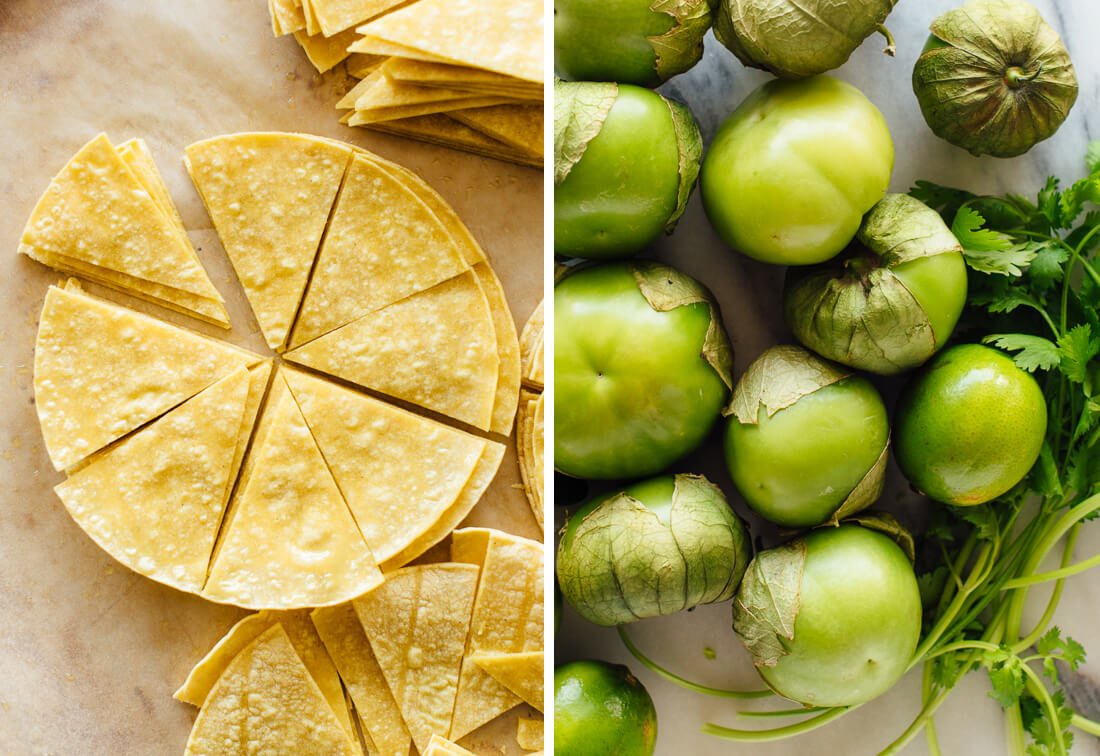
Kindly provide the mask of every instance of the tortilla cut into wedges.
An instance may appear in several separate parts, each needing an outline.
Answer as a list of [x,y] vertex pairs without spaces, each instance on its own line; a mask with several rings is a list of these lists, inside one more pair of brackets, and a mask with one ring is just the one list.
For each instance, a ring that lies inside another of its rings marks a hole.
[[77,291],[53,286],[47,292],[37,334],[34,372],[35,402],[47,451],[56,469],[68,469],[111,442],[169,410],[235,370],[261,362],[260,357]]
[[489,136],[515,148],[535,155],[542,155],[544,150],[543,135],[543,107],[540,101],[536,104],[505,104],[489,107],[457,110],[450,114],[451,117]]
[[268,629],[235,656],[207,697],[193,727],[184,754],[197,756],[201,754],[306,752],[353,756],[361,751],[352,741],[296,651],[287,633],[280,624]]
[[543,371],[541,345],[544,331],[544,302],[540,301],[536,308],[529,317],[519,337],[523,381],[540,391],[543,387]]
[[73,518],[98,545],[125,566],[152,579],[184,591],[198,592],[202,587],[231,478],[235,449],[248,395],[249,373],[243,366],[123,441],[93,457],[87,464],[54,489]]
[[358,596],[383,582],[380,572],[349,511],[294,400],[279,374],[274,381],[283,387],[269,401],[235,501],[225,523],[223,540],[217,547],[203,595],[211,600],[251,608],[288,609],[332,605]]
[[536,520],[541,528],[543,523],[544,511],[544,423],[543,394],[534,394],[525,390],[521,394],[520,406],[517,422],[516,449],[523,487]]
[[544,644],[543,623],[543,549],[541,543],[496,530],[484,528],[468,528],[454,531],[451,547],[451,557],[453,561],[480,565],[481,571],[472,617],[466,657],[463,662],[450,738],[457,740],[520,703],[520,696],[470,660],[472,655],[491,653],[513,653],[541,650]]
[[310,6],[322,33],[326,36],[330,36],[375,17],[400,4],[406,0],[309,0]]
[[305,17],[301,5],[293,0],[269,0],[269,13],[271,18],[273,34],[277,37],[286,35],[305,28]]
[[[543,159],[541,155],[536,155],[512,147],[481,132],[440,113],[383,121],[377,121],[364,124],[364,128],[417,140],[446,147],[460,149],[475,154],[537,168],[542,167]],[[351,121],[353,114],[349,114],[347,123]]]
[[524,751],[542,751],[544,747],[544,734],[545,722],[544,718],[526,717],[520,717],[517,721],[517,743]]
[[180,234],[174,216],[164,212],[153,195],[128,166],[104,133],[100,134],[79,150],[50,183],[29,218],[22,235],[18,251],[41,262],[48,256],[67,258],[219,302],[223,301],[185,235]]
[[462,747],[451,741],[441,737],[437,734],[433,734],[428,744],[427,748],[423,753],[424,756],[477,756],[474,753]]
[[384,584],[354,602],[354,607],[370,641],[372,649],[399,707],[417,749],[423,753],[434,733],[449,732],[462,658],[465,648],[479,569],[469,564],[438,563],[405,568],[388,575]]
[[349,56],[348,47],[358,36],[352,28],[329,37],[319,34],[310,34],[303,30],[293,32],[294,38],[302,48],[310,62],[319,73],[325,73],[344,60]]
[[384,756],[408,756],[411,740],[410,734],[357,614],[351,603],[331,607],[314,609],[311,618],[351,697],[365,732],[374,747],[369,751]]
[[219,136],[187,146],[185,163],[212,220],[269,346],[277,350],[284,347],[304,290],[352,150],[333,141],[294,133],[249,132]]
[[496,680],[518,695],[527,703],[540,711],[544,710],[543,674],[544,654],[542,650],[511,654],[477,654],[466,657],[471,661],[493,676]]
[[285,378],[337,484],[375,558],[382,563],[423,535],[452,505],[462,493],[488,441],[406,411],[366,395],[296,370],[283,370]]
[[306,343],[365,314],[458,275],[467,267],[446,230],[430,209],[399,181],[365,157],[357,154],[351,161],[316,263],[315,271],[306,293],[291,342],[292,347]]
[[488,305],[475,273],[468,272],[366,315],[286,354],[287,359],[448,416],[486,431],[491,424],[496,391],[499,363],[494,327]]

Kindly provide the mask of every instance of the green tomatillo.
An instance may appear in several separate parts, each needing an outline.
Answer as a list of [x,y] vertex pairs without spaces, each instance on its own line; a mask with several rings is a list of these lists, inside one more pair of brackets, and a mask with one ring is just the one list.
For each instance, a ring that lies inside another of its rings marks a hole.
[[652,756],[657,737],[657,714],[652,699],[640,681],[624,666],[596,660],[578,660],[556,666],[554,677],[554,754],[574,756]]
[[554,49],[556,70],[565,79],[588,81],[611,81],[653,87],[694,66],[702,56],[704,36],[711,25],[711,9],[708,0],[554,0]]
[[778,694],[805,705],[828,707],[857,705],[873,699],[893,686],[908,668],[920,636],[922,608],[917,582],[912,565],[912,540],[894,520],[884,515],[860,517],[857,522],[819,528],[789,543],[758,553],[750,564],[733,605],[734,628],[747,647],[762,678]]
[[554,462],[556,469],[570,476],[591,479],[630,478],[656,474],[694,449],[708,436],[732,390],[732,350],[713,297],[700,283],[666,265],[648,261],[606,263],[581,268],[561,279],[555,286]]
[[1043,20],[1038,11],[1024,0],[969,0],[962,6],[937,17],[930,26],[931,35],[914,68],[911,82],[926,122],[936,135],[975,154],[1009,158],[1020,154],[1055,133],[1068,114],[1077,97],[1078,85],[1072,62],[1057,32]]
[[943,346],[952,333],[967,299],[967,274],[961,246],[937,212],[908,195],[890,194],[877,203],[862,221],[856,239],[842,255],[820,266],[788,271],[783,297],[785,319],[798,341],[819,354],[842,364],[880,374],[894,374],[919,366]]
[[613,626],[649,617],[671,614],[702,604],[729,600],[736,590],[752,552],[744,526],[730,508],[722,492],[702,476],[680,475],[655,478],[634,484],[620,492],[592,500],[568,518],[557,550],[556,571],[564,598],[582,617],[598,625]]
[[787,265],[806,265],[825,261],[842,251],[855,234],[865,213],[887,192],[895,153],[887,125],[880,111],[854,86],[830,77],[822,76],[800,81],[769,81],[749,95],[720,127],[702,164],[700,187],[707,215],[721,238],[734,249],[763,262]]
[[664,232],[670,232],[684,210],[698,174],[703,145],[698,127],[688,108],[641,87],[608,83],[555,81],[554,113],[555,185],[554,196],[554,253],[571,257],[608,258],[629,256],[639,251]]
[[879,30],[887,39],[886,53],[892,56],[894,52],[893,39],[882,25],[898,0],[739,0],[738,0],[718,0],[714,23],[716,38],[746,65],[766,70],[781,78],[803,78],[828,71],[841,66],[870,34]]
[[870,506],[881,494],[885,478],[889,439],[889,425],[885,406],[876,388],[866,379],[795,346],[776,346],[766,351],[751,364],[735,388],[727,413],[731,415],[725,434],[726,463],[736,487],[752,509],[771,522],[790,528],[811,527],[827,521],[834,522]]

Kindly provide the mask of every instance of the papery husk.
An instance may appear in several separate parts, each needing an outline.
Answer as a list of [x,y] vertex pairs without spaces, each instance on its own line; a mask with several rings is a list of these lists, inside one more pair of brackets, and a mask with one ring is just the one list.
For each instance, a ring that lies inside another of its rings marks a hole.
[[801,585],[807,553],[805,540],[797,539],[786,544],[758,553],[747,568],[733,605],[733,628],[745,645],[757,667],[774,666],[788,653],[787,646],[795,637],[795,624],[800,607]]
[[684,212],[700,171],[703,145],[700,129],[688,106],[666,98],[666,102],[670,110],[678,147],[678,173],[679,179],[676,208],[665,225],[665,233],[671,233],[677,222]]
[[565,82],[555,79],[554,94],[554,185],[562,183],[582,157],[590,141],[598,135],[618,96],[618,85],[614,83],[580,82]]
[[653,12],[669,14],[673,19],[673,26],[665,33],[648,37],[649,42],[655,53],[655,73],[660,83],[691,68],[700,60],[703,53],[703,39],[712,22],[711,8],[708,0],[655,0],[650,7]]
[[[720,0],[714,15],[715,37],[747,66],[764,69],[782,78],[803,78],[826,72],[842,65],[866,38],[880,28],[898,0],[849,0],[845,2],[822,0]],[[893,55],[893,45],[888,36],[889,44],[884,52]]]
[[1036,9],[1022,0],[969,0],[963,6],[939,16],[931,24],[932,39],[918,59],[911,80],[924,118],[936,135],[979,156],[1012,157],[1028,151],[1033,145],[1053,135],[1067,116],[1076,99],[1079,85],[1067,50],[1056,31],[1044,21]]
[[786,321],[799,342],[826,358],[849,366],[885,375],[897,374],[924,363],[938,347],[930,319],[916,298],[894,273],[892,267],[921,258],[962,250],[960,245],[937,213],[909,195],[889,194],[866,214],[856,238],[861,242],[827,263],[808,268],[788,270],[784,293],[784,312]]
[[573,532],[563,537],[558,549],[557,574],[562,593],[581,616],[598,625],[612,626],[650,617],[670,614],[702,604],[728,600],[736,591],[752,551],[744,527],[728,505],[721,491],[702,476],[676,475],[667,524],[647,506],[624,491],[607,498],[586,514]]

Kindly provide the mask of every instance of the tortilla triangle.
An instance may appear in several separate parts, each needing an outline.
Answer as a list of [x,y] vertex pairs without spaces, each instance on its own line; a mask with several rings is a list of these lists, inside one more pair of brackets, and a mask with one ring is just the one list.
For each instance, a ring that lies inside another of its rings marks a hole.
[[69,468],[103,447],[182,402],[228,374],[261,361],[258,356],[93,297],[76,290],[51,287],[47,293],[36,339],[34,376],[35,400],[46,448],[57,470]]
[[207,697],[192,730],[185,750],[185,754],[304,752],[352,755],[358,751],[343,729],[338,719],[300,658],[282,625],[274,625],[244,648],[230,663]]
[[285,370],[284,375],[329,468],[376,560],[385,561],[427,531],[457,499],[470,478],[487,441],[393,406],[366,395],[295,370]]
[[355,609],[370,641],[372,649],[397,702],[417,749],[423,753],[433,733],[447,732],[450,728],[461,662],[468,632],[479,568],[472,565],[443,563],[404,568],[389,575],[382,585],[354,602]]
[[282,387],[269,401],[234,504],[224,527],[224,536],[217,549],[203,595],[212,600],[250,608],[286,609],[336,604],[359,595],[382,582],[382,576],[349,511],[298,408],[279,374],[274,381]]
[[529,704],[540,711],[544,710],[544,690],[543,670],[544,654],[542,650],[511,654],[485,654],[473,655],[468,658]]
[[216,137],[187,146],[185,162],[267,341],[274,350],[284,346],[299,305],[351,152],[333,141],[298,134],[250,132]]
[[460,273],[466,266],[446,230],[428,207],[400,182],[358,153],[352,159],[317,259],[314,275],[308,287],[291,342],[292,347],[308,342],[369,312],[431,287]]
[[134,571],[181,590],[196,592],[201,589],[225,502],[226,488],[230,481],[235,447],[248,393],[248,372],[243,366],[115,446],[97,455],[55,490],[76,522],[111,556]]
[[180,235],[172,217],[164,213],[150,192],[133,173],[103,133],[80,149],[54,178],[38,202],[23,231],[19,251],[35,259],[47,255],[64,256],[220,302],[221,296],[211,282],[186,237]]
[[499,365],[495,333],[487,302],[474,273],[468,272],[368,314],[286,354],[287,359],[448,416],[485,430],[491,425]]
[[437,734],[433,734],[429,742],[427,750],[424,752],[424,756],[477,756],[474,753],[462,747],[451,741],[441,737]]

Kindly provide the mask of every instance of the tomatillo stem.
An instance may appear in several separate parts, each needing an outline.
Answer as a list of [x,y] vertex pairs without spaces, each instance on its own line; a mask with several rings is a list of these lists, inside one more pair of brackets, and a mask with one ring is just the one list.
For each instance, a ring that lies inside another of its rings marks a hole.
[[876,31],[882,35],[886,40],[887,43],[885,48],[883,49],[883,53],[891,57],[896,56],[896,44],[893,35],[885,25],[880,23],[876,27]]
[[1033,73],[1028,73],[1019,66],[1012,66],[1006,69],[1004,76],[1005,81],[1010,88],[1017,89],[1034,80],[1040,75],[1043,69],[1041,63]]

